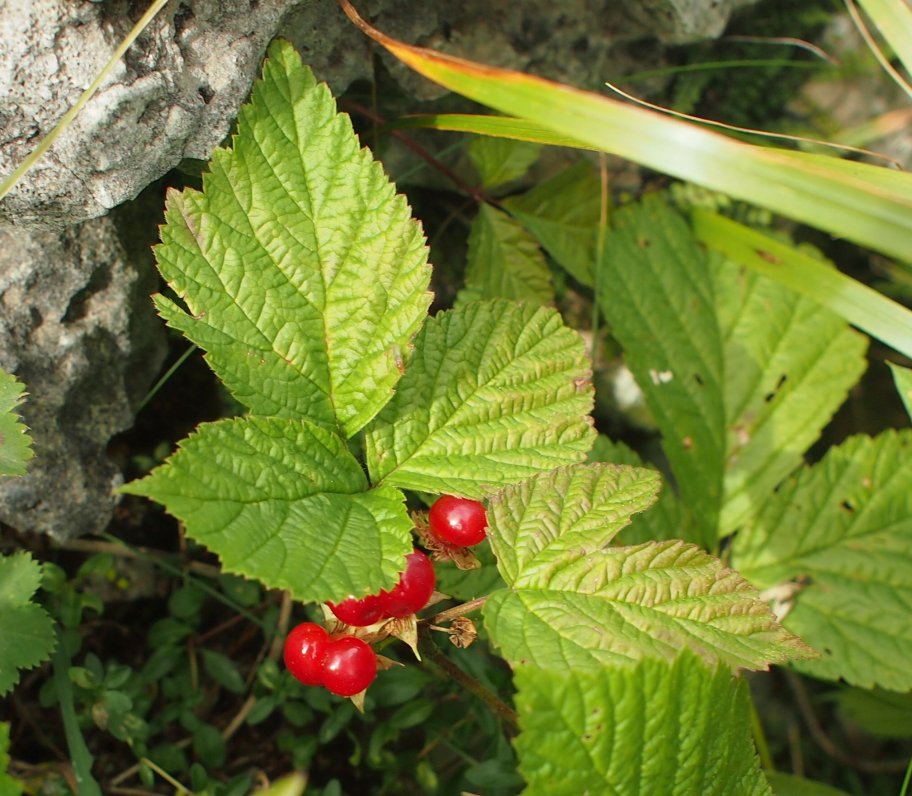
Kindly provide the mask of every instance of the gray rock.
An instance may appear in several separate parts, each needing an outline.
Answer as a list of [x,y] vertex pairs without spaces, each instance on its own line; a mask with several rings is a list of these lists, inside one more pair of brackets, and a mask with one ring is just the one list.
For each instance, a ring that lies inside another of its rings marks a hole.
[[29,392],[21,410],[34,442],[35,456],[25,477],[0,479],[0,519],[22,531],[44,532],[58,539],[103,530],[111,518],[114,502],[111,490],[120,483],[120,471],[105,453],[111,436],[133,425],[134,411],[165,356],[165,331],[154,315],[149,296],[158,283],[146,241],[138,235],[136,251],[120,242],[114,216],[110,216],[56,231],[0,227],[0,367],[16,375]]
[[[0,204],[0,219],[19,224],[39,224],[50,228],[99,216],[140,192],[185,157],[205,159],[225,137],[259,67],[266,46],[276,32],[286,10],[301,0],[189,0],[170,4],[155,19],[62,136],[23,181]],[[75,102],[101,69],[135,22],[129,0],[110,0],[99,5],[78,0],[16,0],[0,4],[0,174],[9,174]]]
[[[127,53],[92,100],[22,182],[0,204],[0,221],[53,228],[99,216],[133,196],[185,158],[205,159],[224,138],[258,70],[266,45],[278,33],[291,38],[318,76],[339,92],[356,79],[374,75],[373,44],[349,23],[334,0],[185,0],[167,6]],[[526,0],[519,2],[472,0],[456,3],[445,0],[361,0],[358,8],[384,31],[403,40],[450,51],[483,62],[525,70],[590,88],[657,58],[657,49],[642,40],[678,43],[718,35],[733,9],[755,0],[653,0],[620,4],[614,0]],[[9,174],[76,101],[135,22],[130,0],[14,0],[0,3],[0,175]],[[392,73],[414,97],[438,97],[443,91],[385,55]]]
[[[279,32],[292,40],[319,77],[340,93],[354,80],[375,75],[374,45],[349,23],[333,0],[175,0],[157,17],[50,151],[0,204],[0,278],[0,366],[18,375],[30,393],[22,411],[35,440],[36,455],[27,477],[0,482],[0,519],[24,531],[46,532],[60,539],[102,529],[110,519],[119,471],[104,452],[112,435],[132,425],[134,409],[162,361],[164,332],[147,299],[156,284],[145,234],[124,232],[122,212],[91,222],[134,196],[185,158],[206,159],[225,136],[256,74],[269,40]],[[359,9],[380,28],[395,37],[489,63],[532,72],[580,86],[601,89],[601,81],[659,60],[662,42],[677,43],[718,34],[732,9],[753,0],[651,0],[626,4],[607,0],[467,0],[457,3],[440,0],[360,0]],[[138,18],[133,0],[0,0],[0,175],[9,174],[80,97]],[[411,97],[436,98],[443,92],[385,55],[387,66]],[[147,246],[142,257],[123,241]]]

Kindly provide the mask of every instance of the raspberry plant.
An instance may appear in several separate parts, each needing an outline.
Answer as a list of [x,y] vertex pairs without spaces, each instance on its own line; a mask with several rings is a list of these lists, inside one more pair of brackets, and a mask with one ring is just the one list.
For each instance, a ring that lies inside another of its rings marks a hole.
[[[792,661],[817,676],[909,689],[912,679],[879,654],[886,644],[907,652],[912,640],[892,622],[911,582],[903,558],[880,554],[867,572],[858,566],[860,551],[874,538],[896,547],[908,539],[909,432],[849,441],[766,500],[767,493],[799,467],[802,456],[861,372],[866,341],[833,315],[702,250],[682,216],[658,196],[618,212],[596,275],[587,245],[549,232],[548,215],[593,207],[575,199],[591,188],[591,176],[573,169],[547,188],[480,212],[470,242],[469,284],[454,308],[428,317],[430,268],[421,229],[330,97],[287,43],[275,42],[230,147],[215,152],[201,191],[171,192],[156,260],[176,296],[154,298],[164,320],[206,351],[207,362],[250,414],[200,426],[164,465],[123,490],[159,501],[230,571],[288,591],[300,601],[337,602],[392,590],[414,543],[405,490],[486,500],[494,587],[484,597],[484,630],[513,671],[520,733],[514,743],[529,793],[769,794],[750,740],[747,688],[736,672]],[[596,435],[588,417],[594,396],[584,342],[553,309],[535,305],[551,296],[538,244],[585,284],[596,284],[598,300],[654,415],[679,489],[676,495],[630,451]],[[783,627],[756,590],[785,583],[803,594]],[[730,554],[740,573],[711,553],[737,528]],[[849,630],[825,619],[838,598]],[[537,278],[530,280],[505,275],[515,261]],[[890,606],[883,622],[869,622],[873,604]],[[872,593],[884,572],[890,584]]]

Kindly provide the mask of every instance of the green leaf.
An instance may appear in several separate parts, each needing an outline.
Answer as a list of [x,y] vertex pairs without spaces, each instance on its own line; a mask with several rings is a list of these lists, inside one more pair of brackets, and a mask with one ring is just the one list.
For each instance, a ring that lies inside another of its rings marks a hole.
[[514,742],[519,758],[519,769],[529,787],[523,792],[529,796],[575,796],[598,793],[607,796],[695,796],[771,796],[752,745],[749,715],[749,694],[746,683],[721,667],[711,672],[694,655],[684,652],[672,661],[645,660],[628,667],[606,668],[594,671],[544,671],[524,665],[515,670],[516,698],[521,733]]
[[171,192],[156,254],[161,272],[187,306],[186,312],[162,295],[155,302],[167,322],[207,351],[207,360],[234,396],[258,415],[305,418],[351,435],[366,424],[388,400],[400,375],[399,366],[429,306],[427,255],[422,232],[380,167],[360,145],[347,116],[337,113],[328,88],[318,84],[288,42],[272,43],[261,80],[255,84],[250,103],[241,109],[232,149],[216,150],[200,191]]
[[41,567],[27,552],[20,552],[9,556],[0,556],[0,696],[11,690],[19,681],[19,669],[33,668],[48,658],[55,647],[54,623],[42,607],[30,601],[41,584]]
[[727,434],[727,461],[724,477],[724,499],[720,521],[720,536],[730,534],[764,502],[782,480],[802,463],[803,454],[814,442],[866,368],[867,338],[850,329],[843,319],[810,299],[805,298],[766,278],[718,258],[712,258],[712,273],[719,324],[724,343],[724,388]]
[[8,774],[7,772],[10,760],[8,752],[10,739],[10,726],[8,723],[0,722],[0,796],[20,796],[23,790],[22,783]]
[[459,294],[457,304],[472,300],[502,298],[528,302],[535,305],[551,303],[554,298],[550,270],[536,241],[512,217],[489,205],[483,204],[473,222],[468,243],[468,259],[465,279],[467,287]]
[[524,194],[503,200],[502,206],[532,234],[562,268],[583,285],[592,286],[601,204],[600,185],[589,163],[582,161],[553,177],[540,183]]
[[243,678],[237,666],[230,658],[223,654],[209,649],[202,649],[203,662],[205,670],[212,678],[217,683],[233,694],[242,694],[246,690]]
[[468,146],[469,157],[481,177],[483,188],[490,189],[500,186],[523,176],[538,159],[541,152],[541,145],[502,138],[480,136],[471,139]]
[[901,367],[893,363],[887,363],[890,367],[896,386],[908,414],[912,419],[912,369]]
[[375,593],[394,584],[411,548],[411,523],[400,491],[389,487],[369,488],[362,468],[341,438],[307,421],[247,417],[204,424],[181,444],[179,451],[147,477],[122,487],[123,492],[146,496],[163,503],[169,512],[184,523],[189,536],[219,555],[225,570],[261,580],[270,587],[287,589],[299,600],[341,599],[350,594]]
[[[720,252],[733,261],[819,303],[870,335],[879,339],[907,356],[912,357],[912,311],[814,257],[774,237],[707,210],[696,208],[692,211],[694,235],[710,249]],[[794,156],[816,157],[803,153],[794,152]],[[840,168],[849,164],[836,160]],[[910,175],[900,174],[905,179]]]
[[[694,532],[695,520],[675,494],[672,485],[667,483],[663,477],[663,484],[656,503],[647,510],[632,517],[630,524],[622,529],[616,539],[617,544],[639,544],[644,542],[674,539],[695,542],[697,538]],[[623,443],[614,441],[603,435],[598,435],[588,458],[589,463],[599,462],[628,465],[636,467],[646,466],[638,454]]]
[[849,796],[846,792],[815,781],[781,772],[768,772],[766,775],[769,783],[773,788],[774,796]]
[[716,317],[712,281],[703,252],[698,247],[685,221],[656,194],[616,213],[616,229],[607,235],[599,286],[599,303],[614,335],[624,348],[626,360],[663,435],[663,446],[683,498],[700,523],[695,530],[700,542],[711,549],[715,545],[725,456],[725,430],[723,346]]
[[870,690],[855,688],[845,688],[837,693],[837,701],[841,717],[856,724],[865,732],[876,737],[893,738],[912,738],[912,693],[898,693],[877,688]]
[[830,450],[819,464],[805,469],[780,487],[752,522],[743,527],[733,542],[733,564],[760,589],[790,589],[793,606],[783,623],[824,654],[820,659],[800,663],[799,668],[816,677],[835,680],[843,677],[850,684],[868,688],[877,685],[896,691],[912,690],[912,625],[909,621],[909,607],[912,603],[912,431],[888,431],[875,438],[857,436]]
[[656,471],[622,466],[596,465],[563,468],[506,488],[491,499],[488,505],[489,539],[497,560],[497,566],[508,587],[515,589],[532,588],[549,583],[568,563],[596,554],[609,544],[620,529],[629,523],[632,514],[646,510],[655,502],[661,481]]
[[12,375],[0,370],[0,476],[24,475],[26,471],[26,462],[32,458],[34,454],[26,428],[21,422],[16,410],[24,397],[24,387]]
[[205,766],[211,768],[219,768],[223,766],[227,757],[226,745],[221,733],[215,726],[207,723],[201,723],[193,732],[193,746],[196,755]]
[[593,670],[650,657],[671,659],[686,645],[712,664],[720,660],[731,666],[758,669],[808,652],[801,642],[778,625],[768,607],[744,579],[695,546],[678,541],[657,542],[628,547],[605,547],[633,513],[651,505],[659,482],[657,472],[613,465],[590,465],[558,470],[504,489],[488,500],[489,538],[508,588],[491,594],[483,609],[486,628],[509,662],[560,670]]
[[393,398],[366,433],[367,459],[372,482],[435,493],[446,493],[478,498],[498,487],[583,459],[594,435],[588,415],[593,401],[588,362],[581,337],[563,324],[555,310],[501,301],[471,303],[430,319],[415,340],[415,352]]

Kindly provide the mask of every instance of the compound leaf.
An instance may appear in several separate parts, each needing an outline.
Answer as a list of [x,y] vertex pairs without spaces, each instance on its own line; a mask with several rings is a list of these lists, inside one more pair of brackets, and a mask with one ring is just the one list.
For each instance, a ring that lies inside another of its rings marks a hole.
[[821,462],[790,478],[739,533],[733,544],[733,564],[760,589],[791,588],[793,606],[783,623],[824,654],[820,658],[798,664],[803,671],[824,679],[842,679],[866,689],[876,685],[896,691],[912,690],[912,671],[907,663],[912,657],[912,623],[908,622],[912,598],[912,431],[888,431],[875,438],[857,436],[830,450]]
[[557,263],[583,285],[592,286],[601,205],[600,186],[589,163],[582,161],[538,185],[521,195],[504,199],[501,205],[533,235]]
[[723,401],[723,347],[716,316],[712,282],[703,253],[698,247],[686,222],[656,194],[615,214],[615,228],[607,235],[597,298],[614,335],[624,348],[626,362],[641,389],[663,437],[663,445],[683,498],[701,524],[695,530],[703,544],[712,549],[716,540],[725,453],[725,411]]
[[270,587],[288,589],[298,600],[338,600],[350,594],[375,593],[394,584],[411,547],[411,522],[404,505],[404,496],[391,486],[369,489],[364,472],[342,438],[308,421],[247,417],[204,424],[181,444],[179,451],[147,477],[124,486],[121,491],[153,498],[184,523],[189,536],[219,555],[225,570],[259,579]]
[[0,556],[0,696],[8,692],[19,680],[19,669],[27,669],[38,665],[49,657],[55,646],[54,624],[45,610],[30,600],[41,584],[41,567],[27,552],[20,552],[10,556]]
[[565,326],[555,310],[501,301],[470,303],[430,319],[415,340],[415,350],[397,392],[365,434],[367,459],[372,482],[436,493],[447,493],[479,498],[499,487],[583,459],[594,435],[588,415],[593,399],[588,362],[580,335]]
[[501,298],[529,302],[536,305],[552,303],[554,297],[550,271],[538,244],[517,222],[505,213],[484,203],[473,221],[468,243],[468,259],[466,271],[466,288],[458,295],[458,303],[472,300]]
[[724,342],[726,427],[728,438],[720,535],[730,534],[766,500],[778,483],[802,463],[803,453],[812,445],[866,368],[867,338],[851,329],[843,319],[823,306],[747,269],[714,257],[712,270],[719,323]]
[[27,461],[34,455],[31,445],[31,440],[19,418],[16,410],[24,396],[24,387],[12,375],[0,370],[0,476],[12,476],[25,474]]
[[327,86],[318,84],[288,42],[276,41],[270,48],[262,79],[255,84],[250,103],[241,109],[232,148],[215,151],[201,191],[171,192],[156,254],[161,272],[187,306],[187,312],[162,295],[155,302],[166,321],[207,351],[207,361],[234,395],[257,415],[306,418],[350,436],[366,424],[390,398],[411,339],[423,321],[429,303],[427,254],[421,229],[381,168],[359,144],[347,116],[337,113]]
[[672,661],[643,660],[629,667],[606,668],[596,671],[550,671],[522,665],[515,670],[520,733],[515,741],[520,771],[526,780],[528,796],[575,796],[598,793],[608,796],[640,796],[644,794],[724,796],[771,796],[751,742],[748,687],[723,667],[710,670],[695,656],[685,651]]
[[489,498],[489,537],[507,587],[492,594],[484,606],[485,627],[508,661],[561,670],[592,670],[651,657],[671,659],[686,645],[712,665],[721,660],[733,667],[760,668],[811,652],[776,622],[772,612],[749,583],[700,548],[676,540],[621,547],[605,547],[635,511],[645,510],[654,500],[659,478],[654,471],[609,465],[593,465],[561,469],[506,488]]

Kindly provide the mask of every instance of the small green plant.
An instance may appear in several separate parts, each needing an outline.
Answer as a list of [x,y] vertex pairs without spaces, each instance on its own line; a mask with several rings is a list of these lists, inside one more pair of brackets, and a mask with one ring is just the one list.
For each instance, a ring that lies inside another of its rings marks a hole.
[[[0,556],[0,697],[9,692],[19,680],[19,670],[33,668],[48,658],[55,646],[55,635],[51,620],[47,613],[31,600],[41,584],[41,565],[27,553],[22,552],[9,556]],[[24,387],[12,376],[0,370],[0,477],[23,475],[26,471],[26,464],[33,455],[30,438],[16,411],[24,396]]]
[[[744,306],[768,287],[746,292],[729,265],[708,271],[684,221],[659,199],[620,212],[598,258],[592,224],[581,234],[556,233],[548,218],[574,216],[563,203],[593,187],[584,169],[556,178],[565,191],[519,197],[480,214],[468,278],[476,286],[451,309],[427,317],[429,269],[420,229],[381,171],[288,44],[276,42],[230,147],[215,153],[201,190],[170,194],[157,263],[178,297],[154,299],[165,320],[205,350],[208,363],[250,414],[200,426],[165,464],[123,491],[153,498],[183,522],[187,535],[218,555],[224,569],[288,591],[300,601],[328,603],[330,622],[299,624],[286,641],[285,660],[299,679],[353,697],[374,679],[370,647],[427,632],[427,623],[416,616],[427,596],[396,613],[384,605],[405,567],[415,531],[435,554],[488,538],[493,556],[478,547],[487,591],[440,614],[458,641],[457,618],[483,605],[485,633],[513,670],[520,734],[514,743],[529,792],[578,793],[639,779],[642,793],[769,793],[750,741],[747,690],[734,673],[793,660],[813,668],[818,654],[780,624],[750,582],[714,555],[720,538],[753,519],[760,494],[794,469],[841,395],[814,409],[793,447],[763,438],[763,422],[787,417],[775,399],[808,385],[783,363],[745,370],[737,400],[726,403],[723,374],[725,359],[757,343],[753,327],[739,333]],[[598,298],[656,417],[680,492],[660,491],[661,477],[621,448],[595,436],[588,416],[594,397],[583,340],[556,313],[517,291],[524,281],[503,277],[512,262],[548,273],[539,243],[574,275],[597,287]],[[469,536],[451,536],[448,497],[426,514],[406,511],[407,492],[485,501],[485,526],[473,514]],[[660,727],[687,727],[662,750],[654,747]],[[751,569],[750,542],[763,534],[746,531],[735,552]],[[327,654],[335,644],[357,650],[357,666]],[[486,177],[489,187],[521,173],[532,159],[524,155],[506,176]],[[439,589],[461,591],[447,564],[442,564]],[[726,422],[749,419],[751,431],[726,437]],[[282,702],[278,691],[261,695],[263,717]],[[837,376],[843,394],[861,369],[853,365]],[[610,273],[609,268],[638,269],[659,283]],[[726,468],[734,441],[743,449],[740,468]],[[491,693],[484,697],[512,722],[512,710]],[[864,342],[846,330],[847,344],[859,359]],[[570,204],[591,219],[593,204]],[[393,672],[381,671],[368,694]]]

